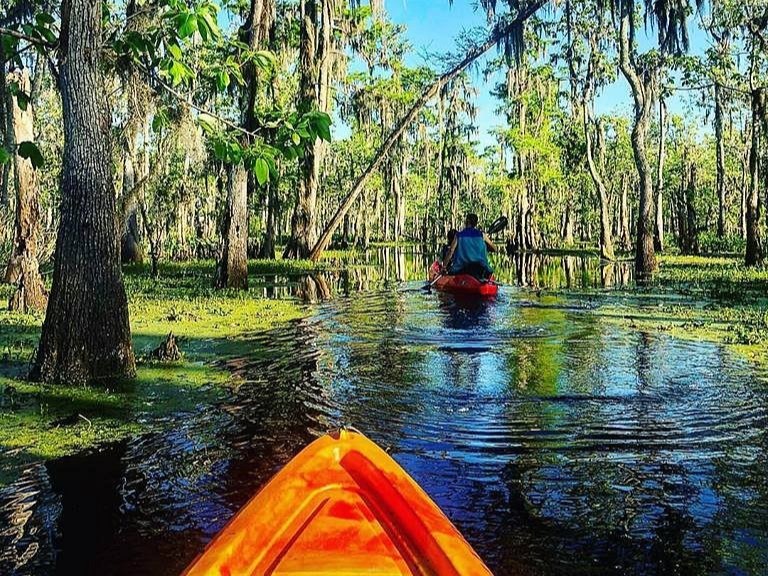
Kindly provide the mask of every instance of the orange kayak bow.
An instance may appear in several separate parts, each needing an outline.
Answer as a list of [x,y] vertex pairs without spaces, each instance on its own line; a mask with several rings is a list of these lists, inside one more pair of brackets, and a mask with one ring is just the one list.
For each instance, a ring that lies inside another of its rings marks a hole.
[[259,493],[246,504],[186,570],[187,576],[208,575],[326,575],[347,576],[367,574],[386,575],[487,575],[492,574],[458,531],[430,498],[390,456],[361,434],[343,430],[315,440],[286,465]]

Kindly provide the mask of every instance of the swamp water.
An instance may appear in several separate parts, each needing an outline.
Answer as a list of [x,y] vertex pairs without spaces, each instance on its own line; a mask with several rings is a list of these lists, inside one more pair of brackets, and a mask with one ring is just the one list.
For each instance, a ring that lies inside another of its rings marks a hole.
[[[768,563],[768,373],[721,346],[642,329],[598,313],[606,303],[632,310],[657,304],[653,298],[602,292],[602,286],[618,288],[630,280],[626,264],[602,270],[596,261],[570,257],[515,260],[499,273],[508,284],[493,301],[471,302],[420,290],[427,258],[390,249],[359,259],[362,266],[313,278],[263,278],[264,296],[312,299],[307,318],[269,332],[243,335],[243,354],[223,361],[241,381],[225,402],[177,417],[170,429],[29,468],[18,481],[0,491],[0,574],[178,574],[245,501],[311,439],[338,425],[354,425],[391,453],[443,509],[496,574],[764,574]],[[553,296],[536,288],[599,288],[594,292]]]

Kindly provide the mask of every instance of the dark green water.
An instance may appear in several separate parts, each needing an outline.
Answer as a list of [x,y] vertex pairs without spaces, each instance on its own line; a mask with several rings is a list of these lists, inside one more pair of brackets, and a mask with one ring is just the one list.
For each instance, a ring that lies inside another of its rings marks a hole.
[[[585,296],[550,296],[535,289],[506,285],[494,301],[469,302],[419,290],[426,258],[370,256],[373,266],[317,279],[265,279],[265,294],[316,300],[310,317],[273,332],[247,335],[242,356],[225,362],[244,382],[224,404],[179,417],[172,430],[112,445],[99,452],[62,459],[29,469],[23,478],[0,494],[0,574],[177,574],[260,486],[312,438],[342,424],[354,425],[384,447],[432,496],[497,574],[764,574],[768,563],[768,374],[721,346],[641,330],[598,314],[604,304],[655,307],[654,298],[635,299],[616,293]],[[618,287],[630,280],[625,265],[602,271],[596,261],[558,259],[511,263],[499,275],[508,282],[537,287]]]

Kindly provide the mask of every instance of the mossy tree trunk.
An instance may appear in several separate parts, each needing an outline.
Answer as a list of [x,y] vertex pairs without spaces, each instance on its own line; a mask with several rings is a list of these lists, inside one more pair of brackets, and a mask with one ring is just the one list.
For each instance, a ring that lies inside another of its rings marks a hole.
[[[284,257],[293,258],[306,258],[315,240],[315,228],[317,195],[319,180],[319,169],[321,150],[319,142],[307,148],[299,161],[299,180],[296,192],[296,202],[291,222],[291,236],[284,252]],[[324,59],[323,48],[327,48],[318,36],[318,2],[314,0],[301,0],[301,22],[299,76],[299,100],[298,109],[300,113],[306,113],[317,107],[320,96],[318,90],[322,91],[320,72],[321,63]],[[328,0],[319,0],[323,5],[323,16],[326,16],[325,4]],[[323,22],[323,27],[327,29],[329,22]]]
[[[21,157],[17,152],[13,157],[14,171],[14,181],[16,194],[14,236],[13,246],[5,276],[6,281],[17,285],[17,290],[10,296],[9,309],[25,311],[32,310],[44,311],[47,303],[47,296],[39,270],[38,255],[38,243],[40,228],[40,208],[35,169],[30,160]],[[12,128],[10,135],[10,149],[16,149],[17,144],[34,141],[34,115],[31,101],[23,110],[19,105],[17,97],[7,98],[7,107],[11,116]],[[28,68],[8,75],[8,80],[17,84],[24,94],[30,94],[31,83]]]
[[[221,221],[221,244],[214,283],[217,288],[247,289],[248,228],[248,189],[249,173],[242,164],[227,167],[228,183],[225,211]],[[251,0],[240,34],[241,40],[252,50],[258,50],[264,45],[274,20],[274,2],[270,0]],[[245,89],[240,99],[241,113],[241,124],[248,132],[255,128],[255,106],[258,93],[258,80],[256,68],[252,62],[243,67],[243,74],[245,81]]]
[[56,246],[52,289],[37,353],[30,376],[34,379],[58,383],[77,383],[106,382],[135,375],[135,364],[131,341],[127,300],[120,269],[119,236],[112,168],[111,123],[100,59],[102,47],[102,4],[94,0],[63,0],[61,8],[61,29],[59,49],[60,87],[64,128],[64,142],[61,184],[61,219]]
[[657,161],[657,167],[655,193],[655,215],[654,248],[657,251],[662,252],[664,248],[664,215],[663,206],[664,184],[664,168],[666,153],[667,111],[665,102],[662,98],[659,103],[659,135]]
[[654,248],[652,215],[653,209],[653,189],[647,153],[647,140],[653,96],[654,70],[645,70],[641,75],[631,54],[634,49],[630,41],[630,20],[634,15],[629,5],[623,3],[621,7],[619,34],[619,66],[630,86],[633,97],[635,116],[631,137],[634,160],[639,179],[639,202],[637,218],[635,257],[635,269],[636,279],[640,282],[648,281],[655,271],[657,266]]
[[215,284],[219,288],[227,288],[246,289],[248,285],[247,272],[247,237],[248,214],[247,173],[242,164],[228,166],[226,209],[222,218],[222,229],[223,242],[221,258],[218,263]]
[[751,91],[751,108],[752,114],[751,137],[751,145],[749,153],[749,178],[746,201],[745,219],[746,229],[746,242],[745,265],[750,266],[755,266],[761,263],[763,259],[763,251],[760,232],[759,213],[759,181],[760,177],[759,162],[761,127],[761,113],[764,105],[765,89],[756,88]]
[[714,117],[716,149],[716,164],[717,168],[716,177],[716,184],[718,200],[718,213],[717,234],[719,238],[724,238],[726,231],[726,219],[725,215],[726,207],[726,183],[725,150],[723,130],[724,104],[724,91],[720,84],[716,82],[714,90],[715,110]]

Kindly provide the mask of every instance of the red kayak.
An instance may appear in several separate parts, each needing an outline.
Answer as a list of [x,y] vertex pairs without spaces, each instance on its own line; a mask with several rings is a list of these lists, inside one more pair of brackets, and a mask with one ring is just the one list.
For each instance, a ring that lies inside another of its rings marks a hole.
[[429,272],[429,282],[431,283],[437,279],[433,286],[435,289],[456,294],[484,296],[495,296],[498,292],[498,286],[494,280],[493,276],[486,280],[479,280],[473,276],[466,274],[462,274],[450,275],[446,274],[439,277],[441,268],[440,263],[436,261],[431,266]]

